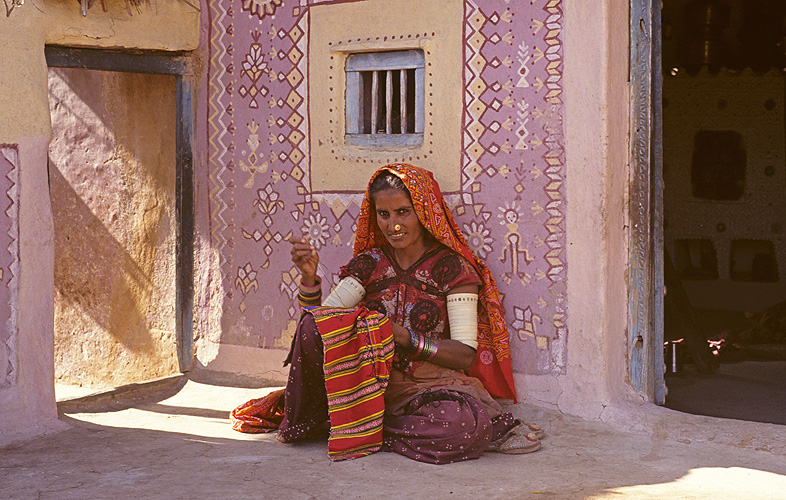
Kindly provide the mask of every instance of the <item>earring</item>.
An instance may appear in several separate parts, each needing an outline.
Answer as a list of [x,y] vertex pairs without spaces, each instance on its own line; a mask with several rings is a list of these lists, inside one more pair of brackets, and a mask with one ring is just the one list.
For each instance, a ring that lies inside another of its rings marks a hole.
[[394,230],[397,231],[399,231],[401,228],[401,226],[397,224],[397,225],[394,226]]

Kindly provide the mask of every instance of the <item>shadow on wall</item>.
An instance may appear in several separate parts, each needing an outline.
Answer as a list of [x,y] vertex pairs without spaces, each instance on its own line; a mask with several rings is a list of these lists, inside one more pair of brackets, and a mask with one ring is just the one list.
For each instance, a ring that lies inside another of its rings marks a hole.
[[52,137],[50,144],[50,186],[55,232],[55,349],[57,378],[93,384],[119,385],[177,373],[175,326],[175,213],[174,202],[175,166],[175,78],[170,76],[59,68],[50,70],[49,84]]
[[[81,146],[99,146],[98,150],[92,149],[92,157],[98,157],[108,145],[110,150],[119,145],[133,157],[132,161],[145,173],[145,178],[152,190],[173,190],[175,153],[175,98],[176,78],[171,75],[128,73],[70,68],[50,68],[49,74],[50,110],[53,120],[68,127],[67,137],[71,142],[66,151],[76,153]],[[53,141],[57,139],[53,132]]]
[[[143,351],[153,346],[141,339],[127,338],[121,330],[145,330],[146,318],[141,306],[135,299],[151,295],[153,288],[152,279],[95,215],[64,177],[56,165],[50,162],[50,182],[51,196],[58,208],[53,213],[54,218],[56,247],[55,272],[56,301],[63,301],[68,304],[68,308],[78,310],[93,319],[97,326],[113,335],[130,349]],[[81,226],[83,231],[72,230],[77,226]]]

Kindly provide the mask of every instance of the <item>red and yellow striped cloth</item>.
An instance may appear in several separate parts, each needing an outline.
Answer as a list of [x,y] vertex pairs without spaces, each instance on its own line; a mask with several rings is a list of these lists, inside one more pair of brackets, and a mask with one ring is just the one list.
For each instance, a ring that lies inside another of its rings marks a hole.
[[277,430],[284,416],[284,389],[279,389],[271,392],[264,397],[253,399],[239,406],[231,411],[230,418],[232,429],[240,432],[253,433],[265,433]]
[[328,448],[329,457],[333,460],[342,460],[364,456],[379,450],[383,441],[384,392],[388,382],[394,351],[392,326],[385,316],[362,307],[350,309],[318,307],[308,310],[314,317],[324,345],[324,371],[331,427]]

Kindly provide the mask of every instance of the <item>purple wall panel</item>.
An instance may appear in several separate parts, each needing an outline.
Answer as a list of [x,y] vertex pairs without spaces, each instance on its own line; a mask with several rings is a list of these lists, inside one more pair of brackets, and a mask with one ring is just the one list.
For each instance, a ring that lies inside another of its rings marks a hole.
[[[298,314],[295,304],[295,271],[289,259],[289,245],[285,240],[292,234],[306,233],[320,248],[321,263],[327,283],[349,258],[361,193],[312,193],[309,180],[309,128],[307,84],[308,5],[331,1],[277,0],[211,2],[208,130],[210,231],[213,251],[220,263],[224,299],[219,325],[212,325],[211,338],[230,344],[266,347],[288,347],[282,335]],[[562,55],[560,42],[562,17],[560,0],[540,0],[515,4],[502,0],[465,1],[464,68],[465,95],[461,192],[447,196],[473,250],[484,258],[498,279],[510,328],[514,371],[525,373],[562,372],[566,358],[564,231],[564,167],[561,87]]]

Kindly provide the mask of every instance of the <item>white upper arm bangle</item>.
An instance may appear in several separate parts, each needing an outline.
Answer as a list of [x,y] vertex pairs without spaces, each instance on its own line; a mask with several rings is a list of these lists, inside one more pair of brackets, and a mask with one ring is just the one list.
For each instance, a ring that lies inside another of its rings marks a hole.
[[347,276],[341,280],[322,303],[323,306],[349,308],[356,306],[362,299],[365,295],[365,291],[361,283],[355,278],[351,276]]
[[458,341],[476,350],[478,345],[477,336],[477,318],[478,294],[474,293],[455,293],[447,296],[447,310],[451,339]]

